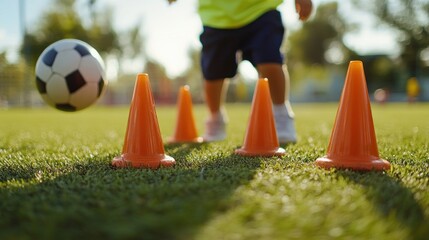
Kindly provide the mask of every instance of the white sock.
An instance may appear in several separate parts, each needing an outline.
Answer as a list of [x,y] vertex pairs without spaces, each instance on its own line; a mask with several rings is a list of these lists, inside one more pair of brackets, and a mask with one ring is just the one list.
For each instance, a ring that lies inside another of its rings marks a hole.
[[283,104],[273,104],[273,111],[279,113],[287,114],[290,118],[294,118],[295,115],[293,111],[289,101],[287,101]]
[[227,122],[228,120],[228,119],[225,108],[221,107],[220,111],[219,111],[215,113],[211,114],[210,118],[214,120],[219,121]]

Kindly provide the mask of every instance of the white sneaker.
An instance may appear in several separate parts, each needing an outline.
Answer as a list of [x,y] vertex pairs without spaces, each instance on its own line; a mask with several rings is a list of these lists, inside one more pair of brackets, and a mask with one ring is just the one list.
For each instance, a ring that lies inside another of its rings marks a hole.
[[213,115],[208,119],[206,120],[205,125],[205,133],[203,136],[203,141],[206,142],[221,141],[226,139],[226,118],[221,110],[219,113]]
[[275,122],[278,140],[280,144],[296,143],[297,140],[295,127],[294,120],[294,114],[289,104],[289,102],[287,102],[287,103],[279,105],[273,105],[273,111]]

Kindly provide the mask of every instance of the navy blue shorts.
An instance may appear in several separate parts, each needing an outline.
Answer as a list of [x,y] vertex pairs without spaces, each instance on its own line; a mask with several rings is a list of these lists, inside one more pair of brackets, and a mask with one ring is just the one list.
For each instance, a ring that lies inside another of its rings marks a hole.
[[202,44],[202,49],[201,64],[203,75],[206,80],[213,80],[234,77],[237,71],[238,64],[241,59],[237,57],[237,52],[242,52],[242,60],[248,60],[255,66],[262,63],[283,63],[283,56],[280,51],[280,47],[284,36],[285,29],[283,25],[280,12],[276,10],[271,10],[262,15],[251,23],[240,28],[232,29],[221,29],[204,26],[204,31],[200,36],[200,40]]

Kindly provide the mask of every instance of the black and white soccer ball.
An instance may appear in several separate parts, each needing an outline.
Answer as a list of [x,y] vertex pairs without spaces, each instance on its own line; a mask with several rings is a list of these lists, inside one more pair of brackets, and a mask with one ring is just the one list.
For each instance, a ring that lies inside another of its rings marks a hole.
[[104,64],[102,59],[97,51],[87,43],[76,39],[64,39],[53,43],[45,49],[39,57],[37,61],[35,70],[36,74],[36,86],[44,101],[51,106],[62,111],[73,112],[86,108],[96,102],[102,94],[107,82],[105,77]]

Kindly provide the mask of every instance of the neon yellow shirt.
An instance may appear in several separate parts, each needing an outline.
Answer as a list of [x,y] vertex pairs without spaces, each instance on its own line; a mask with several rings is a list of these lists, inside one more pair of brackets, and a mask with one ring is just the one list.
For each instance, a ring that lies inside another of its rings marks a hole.
[[217,28],[239,28],[251,22],[266,12],[277,8],[282,2],[282,0],[199,0],[199,4],[198,11],[203,24],[205,26]]

